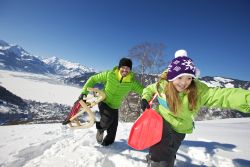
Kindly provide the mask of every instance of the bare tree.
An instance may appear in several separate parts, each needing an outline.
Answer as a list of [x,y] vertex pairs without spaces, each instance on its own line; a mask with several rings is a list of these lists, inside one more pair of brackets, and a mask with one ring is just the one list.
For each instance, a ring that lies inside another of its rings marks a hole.
[[129,50],[129,55],[127,56],[134,60],[133,61],[135,68],[134,68],[137,73],[141,74],[141,83],[145,84],[145,74],[159,74],[162,70],[165,64],[164,57],[164,53],[165,45],[162,43],[154,43],[144,42],[144,43],[136,45]]
[[[161,43],[154,43],[144,42],[144,43],[136,45],[129,50],[129,54],[128,57],[130,57],[133,61],[133,68],[135,72],[139,74],[141,82],[145,87],[150,82],[146,83],[145,81],[147,73],[148,74],[160,74],[161,70],[162,72],[164,67],[165,69],[164,53],[165,45]],[[123,118],[122,118],[124,121],[129,120],[133,120],[134,116],[138,117],[141,113],[140,106],[140,99],[138,96],[133,98],[135,98],[138,100],[131,100],[133,95],[130,94],[126,99],[123,104],[122,106],[123,114]]]

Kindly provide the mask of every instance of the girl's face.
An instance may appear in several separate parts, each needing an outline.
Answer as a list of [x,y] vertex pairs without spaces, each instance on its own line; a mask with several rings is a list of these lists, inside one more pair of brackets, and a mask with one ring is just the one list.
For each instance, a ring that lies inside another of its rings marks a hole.
[[126,66],[122,66],[121,68],[120,66],[120,73],[123,77],[127,76],[130,71],[130,67]]
[[178,92],[182,92],[186,90],[188,88],[192,81],[192,77],[187,75],[183,75],[185,76],[181,76],[177,78],[174,80],[173,79],[173,84],[175,88]]

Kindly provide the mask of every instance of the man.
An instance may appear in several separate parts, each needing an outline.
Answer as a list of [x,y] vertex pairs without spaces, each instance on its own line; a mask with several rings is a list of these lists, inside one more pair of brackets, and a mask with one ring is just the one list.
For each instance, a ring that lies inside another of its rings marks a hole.
[[[96,139],[98,143],[104,146],[107,146],[113,143],[115,139],[118,125],[118,110],[120,107],[123,100],[129,93],[131,91],[135,92],[141,95],[143,90],[143,86],[134,78],[134,73],[130,70],[132,70],[132,61],[127,58],[122,58],[119,62],[119,66],[115,67],[111,70],[105,71],[95,75],[91,76],[83,87],[82,92],[79,98],[81,99],[88,94],[87,88],[93,86],[98,83],[102,83],[104,86],[104,92],[106,95],[106,99],[98,104],[101,118],[100,117],[100,122],[96,122],[96,126],[97,130]],[[104,139],[104,133],[105,129],[107,132],[107,134]]]

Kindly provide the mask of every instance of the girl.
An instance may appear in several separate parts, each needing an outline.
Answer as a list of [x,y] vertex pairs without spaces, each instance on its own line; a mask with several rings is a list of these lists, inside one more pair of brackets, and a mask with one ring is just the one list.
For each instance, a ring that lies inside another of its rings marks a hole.
[[149,154],[147,155],[148,167],[173,167],[175,162],[176,154],[186,134],[192,133],[193,129],[193,121],[202,106],[211,107],[230,108],[245,112],[250,112],[250,91],[237,88],[209,88],[208,86],[196,79],[196,72],[197,70],[193,63],[192,59],[188,58],[186,50],[179,50],[175,53],[175,57],[169,65],[167,71],[163,73],[160,80],[156,83],[148,86],[143,90],[141,105],[143,111],[149,107],[148,101],[152,99],[153,95],[157,92],[159,105],[157,106],[156,110],[163,118],[163,127],[162,138],[160,142],[154,145],[149,148]]

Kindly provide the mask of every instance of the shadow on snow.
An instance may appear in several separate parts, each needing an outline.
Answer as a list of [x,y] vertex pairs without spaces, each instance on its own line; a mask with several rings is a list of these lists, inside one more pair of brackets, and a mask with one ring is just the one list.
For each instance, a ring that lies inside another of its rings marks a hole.
[[[209,167],[206,165],[202,165],[203,162],[200,162],[200,165],[192,164],[192,160],[187,154],[183,154],[179,152],[181,151],[187,153],[191,146],[192,147],[197,147],[195,148],[201,147],[205,149],[204,155],[205,154],[209,154],[212,158],[216,158],[215,156],[218,149],[220,149],[224,151],[233,152],[235,152],[232,150],[236,148],[236,146],[232,144],[231,144],[215,142],[197,141],[192,141],[184,140],[181,145],[180,150],[177,154],[178,156],[183,157],[180,159],[186,159],[183,161],[177,159],[175,165],[175,166],[182,167]],[[145,153],[149,152],[148,151],[148,149],[142,150],[135,150],[127,145],[127,140],[122,139],[122,140],[117,141],[113,144],[107,147],[97,147],[97,149],[107,155],[107,158],[109,155],[118,154],[124,156],[128,159],[132,159],[135,161],[140,161],[146,163],[146,159],[145,158],[141,159],[142,158],[135,157],[130,154],[130,151],[137,151]],[[245,159],[232,159],[232,163],[237,167],[249,167],[250,165],[250,161]],[[127,153],[122,153],[127,150],[129,152]],[[217,165],[215,163],[214,167]],[[112,166],[114,165],[108,164]]]
[[[212,158],[215,157],[217,151],[216,150],[220,149],[224,151],[233,152],[235,152],[232,150],[236,148],[236,146],[232,144],[221,143],[217,142],[195,141],[192,141],[184,140],[180,148],[180,151],[185,152],[187,153],[191,146],[192,147],[200,147],[205,149],[204,155],[205,154],[209,154]],[[176,166],[181,167],[196,167],[194,166],[208,167],[205,165],[198,165],[192,164],[192,159],[186,155],[178,152],[177,154],[181,157],[185,159],[185,163],[184,161],[176,160]],[[249,160],[241,159],[232,159],[232,163],[237,167],[248,167],[250,166],[250,162]]]

